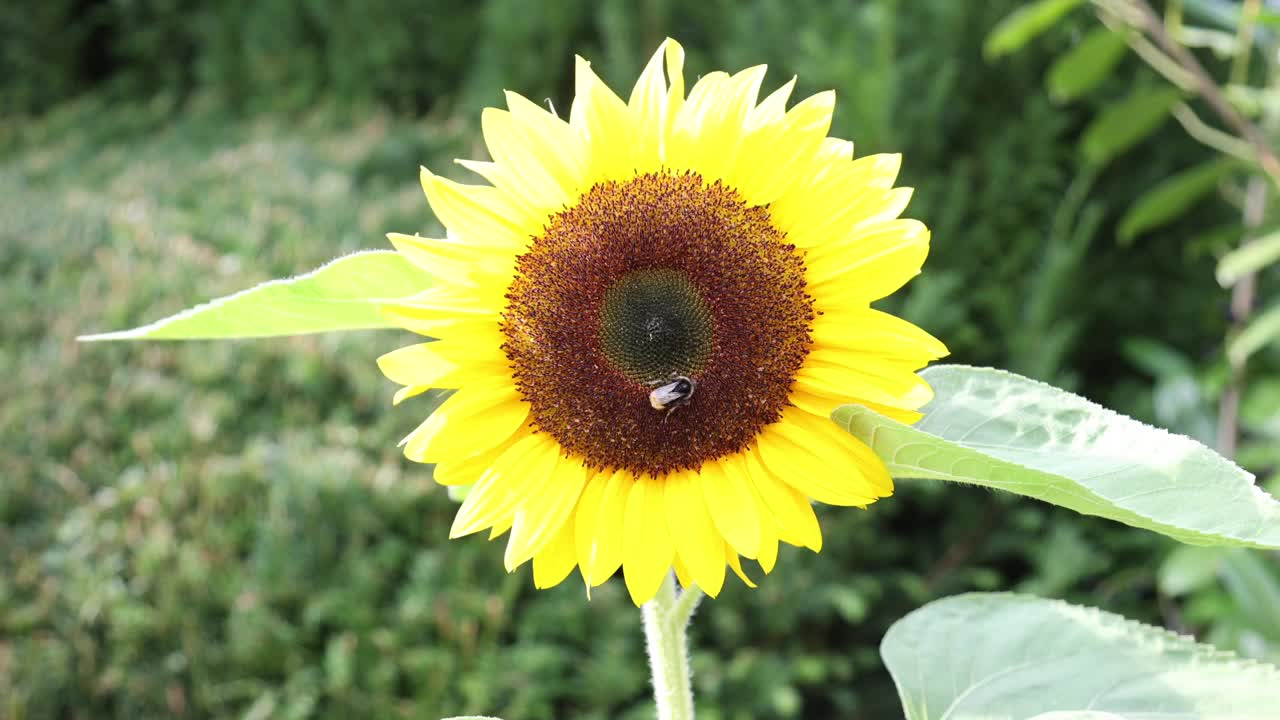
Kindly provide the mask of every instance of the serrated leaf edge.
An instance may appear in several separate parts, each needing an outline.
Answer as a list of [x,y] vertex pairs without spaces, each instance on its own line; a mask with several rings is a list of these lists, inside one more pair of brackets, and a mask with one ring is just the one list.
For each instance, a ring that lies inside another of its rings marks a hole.
[[[999,375],[1068,395],[1086,405],[1101,411],[1107,419],[1120,418],[1156,432],[1159,436],[1189,443],[1209,451],[1215,463],[1238,471],[1243,474],[1255,498],[1265,503],[1275,503],[1274,499],[1256,484],[1256,476],[1231,462],[1195,439],[1160,428],[1121,414],[1074,393],[1070,393],[1043,382],[1000,369],[957,364],[934,365],[918,373],[927,380],[932,375],[953,371],[976,371]],[[854,412],[872,415],[887,426],[921,433],[982,456],[995,463],[1030,472],[1063,477],[1084,492],[1077,497],[1094,498],[1150,522],[1152,526],[1170,529],[1174,533],[1164,533],[1188,544],[1197,544],[1184,539],[1189,532],[1193,535],[1207,535],[1206,531],[1184,528],[1168,524],[1140,511],[1117,504],[1114,500],[1090,490],[1077,481],[1057,474],[986,454],[977,449],[959,444],[915,427],[886,417],[863,406],[852,404],[838,407],[832,413],[831,420],[852,434],[851,424],[837,419],[834,414],[846,408]],[[927,474],[899,476],[906,478],[941,479],[962,484],[978,484],[963,478],[919,467],[904,465],[886,459],[886,465],[915,469]],[[1222,535],[1237,540],[1244,546],[1262,549],[1277,549],[1273,546],[1232,535]],[[881,428],[873,428],[869,444],[874,451],[875,437]],[[1023,483],[1003,483],[1007,485],[1027,484]],[[1042,502],[1048,501],[1026,494]],[[927,414],[927,405],[921,410]]]

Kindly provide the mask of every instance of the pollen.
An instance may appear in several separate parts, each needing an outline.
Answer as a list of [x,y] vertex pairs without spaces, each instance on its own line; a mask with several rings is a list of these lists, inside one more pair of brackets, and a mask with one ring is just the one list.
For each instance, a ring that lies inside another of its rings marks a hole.
[[[550,434],[564,450],[597,470],[621,469],[658,477],[744,450],[764,427],[780,419],[794,379],[811,348],[812,298],[806,291],[804,257],[773,224],[767,207],[747,205],[736,191],[718,182],[707,183],[697,173],[658,172],[595,185],[573,207],[555,214],[517,263],[501,325],[517,388],[531,408],[530,418],[535,430]],[[649,397],[655,389],[685,377],[698,388],[687,400],[656,413]]]

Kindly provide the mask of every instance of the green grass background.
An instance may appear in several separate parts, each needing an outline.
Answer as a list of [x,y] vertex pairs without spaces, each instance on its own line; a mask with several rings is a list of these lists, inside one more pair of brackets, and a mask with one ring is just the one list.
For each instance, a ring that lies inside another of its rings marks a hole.
[[[658,41],[673,34],[690,49],[688,76],[769,61],[771,88],[798,73],[804,94],[833,86],[839,95],[835,134],[856,139],[860,152],[904,151],[903,182],[919,189],[909,212],[932,226],[935,249],[924,274],[886,304],[946,340],[960,363],[993,364],[1057,383],[1145,419],[1195,433],[1211,422],[1226,295],[1213,281],[1213,247],[1203,234],[1234,217],[1226,203],[1209,203],[1158,236],[1120,245],[1114,223],[1137,195],[1168,174],[1211,156],[1169,126],[1093,178],[1081,167],[1079,134],[1104,101],[1055,106],[1042,88],[1046,66],[1090,21],[1082,15],[1016,58],[987,64],[979,53],[985,32],[1017,3],[909,2],[561,2],[229,2],[190,8],[174,1],[56,1],[5,6],[0,102],[0,718],[430,718],[475,712],[516,719],[652,717],[638,616],[617,581],[585,598],[579,584],[534,592],[528,568],[506,575],[499,543],[445,540],[454,507],[424,467],[402,459],[394,444],[432,408],[430,395],[391,408],[392,387],[372,361],[412,338],[395,330],[263,341],[77,345],[76,334],[133,326],[273,277],[299,273],[356,248],[385,247],[384,232],[438,232],[416,180],[419,163],[461,178],[452,157],[482,157],[477,112],[508,88],[568,108],[573,52],[583,52],[616,88],[627,88]],[[821,556],[787,547],[774,573],[754,592],[734,583],[699,612],[692,634],[700,718],[890,718],[901,712],[875,648],[889,623],[931,599],[971,589],[1015,589],[1085,602],[1215,638],[1225,645],[1267,658],[1275,641],[1228,584],[1209,582],[1183,598],[1165,592],[1157,569],[1173,545],[1138,531],[976,489],[903,481],[897,495],[865,511],[820,509],[827,545]],[[1245,412],[1260,423],[1274,420],[1279,377],[1275,352],[1261,357]],[[1135,340],[1148,340],[1196,370],[1189,389],[1154,378]],[[1273,455],[1258,450],[1248,464],[1266,480],[1276,469]],[[1135,61],[1113,83],[1144,78]]]

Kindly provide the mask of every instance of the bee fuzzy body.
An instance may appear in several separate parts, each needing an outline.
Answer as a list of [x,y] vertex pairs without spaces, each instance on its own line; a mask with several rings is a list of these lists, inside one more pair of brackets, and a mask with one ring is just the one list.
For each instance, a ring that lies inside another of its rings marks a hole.
[[677,408],[690,402],[692,396],[697,386],[697,382],[687,376],[676,376],[650,392],[649,397],[650,406],[657,410],[664,410],[670,412]]

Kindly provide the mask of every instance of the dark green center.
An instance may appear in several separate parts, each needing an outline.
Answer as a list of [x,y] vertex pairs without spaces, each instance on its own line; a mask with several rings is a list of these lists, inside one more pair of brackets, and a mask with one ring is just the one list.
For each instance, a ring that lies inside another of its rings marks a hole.
[[606,291],[601,310],[601,347],[607,359],[621,372],[636,382],[650,384],[665,382],[676,376],[694,375],[704,367],[713,349],[713,320],[707,304],[692,282],[682,272],[666,269],[640,269],[624,275]]

